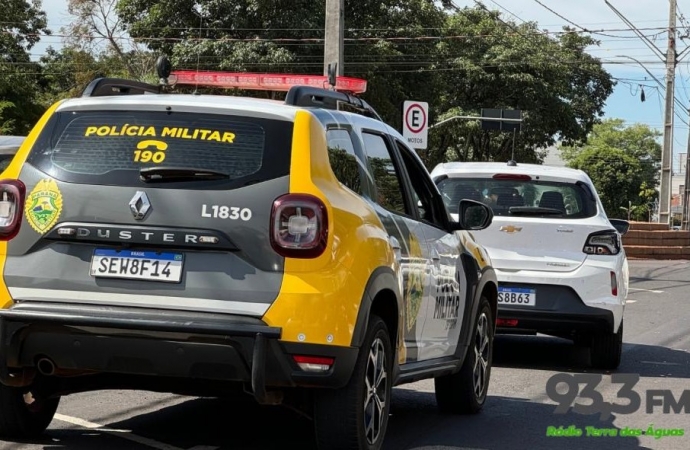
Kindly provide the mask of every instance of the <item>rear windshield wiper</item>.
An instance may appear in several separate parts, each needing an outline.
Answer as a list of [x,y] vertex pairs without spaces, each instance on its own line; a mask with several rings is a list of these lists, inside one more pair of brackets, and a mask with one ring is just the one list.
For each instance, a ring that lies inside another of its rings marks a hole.
[[515,215],[563,215],[566,213],[563,211],[555,208],[537,207],[524,206],[522,207],[510,207],[509,210],[510,214]]
[[165,182],[184,181],[207,180],[229,179],[231,177],[226,173],[209,169],[177,167],[147,167],[140,170],[140,176],[143,182]]

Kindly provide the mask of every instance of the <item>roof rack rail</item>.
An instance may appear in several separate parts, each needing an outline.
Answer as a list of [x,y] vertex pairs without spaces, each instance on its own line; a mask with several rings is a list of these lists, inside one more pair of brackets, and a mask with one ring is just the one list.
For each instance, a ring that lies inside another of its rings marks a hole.
[[358,97],[342,92],[322,88],[307,86],[294,86],[289,89],[285,99],[285,104],[293,106],[316,107],[337,110],[342,110],[344,104],[355,110],[357,113],[383,121],[377,112],[365,101]]
[[86,87],[82,93],[82,97],[114,96],[125,95],[159,94],[161,91],[161,87],[148,83],[125,79],[115,78],[96,78]]

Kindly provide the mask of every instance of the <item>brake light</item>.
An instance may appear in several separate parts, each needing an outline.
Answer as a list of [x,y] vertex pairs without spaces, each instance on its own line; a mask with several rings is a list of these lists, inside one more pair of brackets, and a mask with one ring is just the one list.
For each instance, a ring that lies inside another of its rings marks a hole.
[[618,291],[617,278],[615,272],[611,271],[610,273],[611,279],[611,292],[612,296],[617,297],[618,295]]
[[584,247],[583,252],[587,254],[604,255],[617,255],[621,250],[621,246],[620,235],[614,230],[610,231],[604,231],[590,234],[587,239]]
[[326,207],[320,199],[314,196],[306,194],[287,194],[275,200],[273,206],[271,214],[270,230],[271,242],[273,249],[282,256],[300,258],[314,258],[320,256],[326,248],[328,237],[328,220]]
[[500,327],[515,327],[519,324],[517,319],[502,319],[500,318],[496,320],[496,325]]
[[301,355],[293,355],[293,359],[302,370],[312,372],[324,372],[330,369],[334,362],[334,358],[330,357],[324,357]]
[[8,241],[15,237],[19,231],[21,223],[24,206],[26,187],[20,180],[0,180],[0,241]]
[[501,174],[497,174],[493,175],[492,179],[503,180],[514,180],[527,181],[531,180],[531,176],[522,174],[517,174],[503,173]]

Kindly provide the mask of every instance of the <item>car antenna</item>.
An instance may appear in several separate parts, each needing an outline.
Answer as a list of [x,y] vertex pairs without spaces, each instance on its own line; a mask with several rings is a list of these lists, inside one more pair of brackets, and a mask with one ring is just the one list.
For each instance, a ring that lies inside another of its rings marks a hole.
[[328,83],[330,86],[329,90],[334,90],[336,89],[337,77],[337,62],[335,63],[329,63],[327,69]]
[[156,64],[156,68],[157,74],[159,78],[159,92],[165,87],[169,86],[169,77],[171,73],[172,69],[172,65],[170,61],[166,55],[162,55],[157,58]]
[[200,57],[202,40],[202,36],[203,18],[202,11],[197,11],[196,6],[199,5],[195,5],[192,9],[192,13],[198,16],[200,20],[199,30],[198,37],[197,56],[196,79],[197,81],[193,95],[200,95],[198,91],[199,83],[199,75]]
[[510,166],[517,166],[517,164],[515,160],[515,145],[516,131],[517,130],[513,129],[512,149],[511,156],[511,160],[508,161],[507,165]]

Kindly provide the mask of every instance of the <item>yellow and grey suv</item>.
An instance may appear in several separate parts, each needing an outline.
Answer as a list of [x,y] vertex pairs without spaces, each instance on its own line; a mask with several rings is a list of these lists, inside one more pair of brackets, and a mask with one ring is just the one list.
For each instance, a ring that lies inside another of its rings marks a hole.
[[421,161],[399,133],[381,121],[368,104],[346,93],[304,86],[292,87],[284,102],[248,98],[160,93],[157,87],[124,80],[96,79],[79,98],[58,102],[38,122],[0,178],[0,434],[5,438],[31,437],[45,432],[63,395],[99,389],[128,388],[213,396],[238,385],[264,404],[279,404],[295,397],[313,419],[319,448],[380,449],[387,427],[392,386],[434,377],[439,408],[454,413],[477,412],[484,405],[489,384],[497,302],[497,280],[486,253],[470,233],[488,226],[493,218],[490,208],[467,199],[454,206],[460,221],[454,221]]

